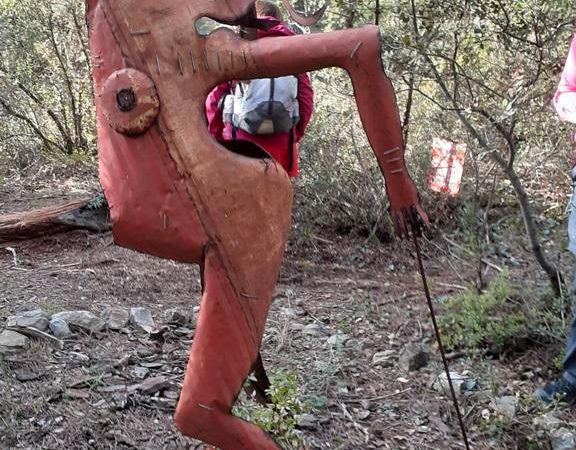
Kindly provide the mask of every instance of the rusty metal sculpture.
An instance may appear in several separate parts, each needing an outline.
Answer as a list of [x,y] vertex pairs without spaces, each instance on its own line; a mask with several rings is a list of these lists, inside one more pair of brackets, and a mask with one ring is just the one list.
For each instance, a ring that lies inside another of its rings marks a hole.
[[88,18],[97,114],[101,181],[110,205],[115,240],[119,245],[157,256],[202,266],[205,286],[195,337],[175,418],[178,428],[185,434],[226,450],[279,449],[270,437],[254,425],[232,416],[230,410],[257,356],[289,229],[292,200],[291,184],[285,172],[259,148],[247,142],[219,143],[211,138],[206,128],[203,106],[207,93],[217,84],[228,80],[278,76],[336,66],[350,73],[363,125],[385,178],[392,216],[400,236],[407,236],[407,223],[417,216],[425,217],[419,205],[417,192],[404,164],[404,146],[393,88],[381,65],[378,27],[371,27],[320,34],[244,41],[229,30],[219,30],[205,37],[195,33],[195,21],[206,16],[223,23],[258,27],[251,0],[88,0]]

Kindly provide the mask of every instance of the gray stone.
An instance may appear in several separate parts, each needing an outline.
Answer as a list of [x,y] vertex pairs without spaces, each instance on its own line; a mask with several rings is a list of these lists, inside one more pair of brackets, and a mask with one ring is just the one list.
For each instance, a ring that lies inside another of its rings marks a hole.
[[70,326],[77,327],[92,332],[98,332],[103,330],[106,325],[105,321],[88,311],[82,310],[75,311],[65,311],[52,315],[52,319],[62,319]]
[[291,331],[295,331],[302,332],[302,330],[306,327],[302,324],[297,322],[291,322],[289,326],[289,327]]
[[327,337],[330,333],[329,329],[326,327],[318,323],[313,323],[305,326],[302,330],[303,334],[311,336],[320,338],[321,337]]
[[[450,371],[450,379],[452,383],[454,390],[457,396],[461,395],[475,385],[472,379],[466,376],[454,371]],[[438,375],[434,384],[434,388],[441,393],[448,395],[451,393],[448,378],[445,372],[443,372]]]
[[7,318],[6,327],[29,327],[37,329],[41,331],[47,331],[49,324],[49,315],[40,309],[22,312],[21,312]]
[[58,338],[63,339],[70,337],[72,333],[66,321],[61,318],[56,317],[51,319],[49,323],[49,327],[54,336]]
[[415,371],[427,366],[430,359],[430,353],[429,349],[422,345],[416,344],[409,344],[404,347],[399,357],[398,364],[401,370],[405,372]]
[[126,327],[130,320],[130,316],[128,311],[126,308],[118,307],[108,307],[102,312],[101,317],[106,323],[107,327],[112,330],[120,330]]
[[174,400],[178,400],[181,392],[168,390],[163,393],[163,397]]
[[370,415],[372,413],[368,410],[361,409],[357,411],[356,415],[359,420],[363,420],[367,419]]
[[159,376],[157,377],[152,377],[145,380],[141,383],[140,387],[141,393],[148,395],[152,395],[171,386],[171,383],[163,376]]
[[0,333],[0,354],[8,354],[17,353],[23,351],[27,349],[29,344],[29,339],[25,336],[21,334],[14,331],[9,330],[5,330]]
[[349,336],[346,334],[337,334],[330,336],[327,341],[328,343],[329,344],[336,347],[344,345],[349,339]]
[[576,442],[574,434],[566,428],[558,428],[560,429],[553,430],[550,434],[550,443],[553,450],[576,450]]
[[394,361],[396,358],[396,352],[393,350],[385,350],[385,351],[374,353],[372,360],[372,365],[377,366],[386,367],[390,367],[394,365]]
[[495,412],[512,419],[516,416],[516,414],[518,399],[514,396],[505,396],[494,399],[492,406],[493,406]]
[[144,331],[148,333],[154,333],[158,331],[151,312],[148,308],[142,307],[134,307],[130,309],[130,320],[132,324]]
[[148,368],[140,366],[138,366],[134,368],[134,374],[138,379],[142,379],[146,378],[150,371]]
[[546,413],[546,414],[533,418],[533,425],[538,428],[545,430],[550,431],[554,429],[559,428],[563,425],[564,422],[552,413]]
[[25,369],[21,369],[19,370],[15,370],[14,373],[15,376],[18,381],[23,382],[33,381],[42,378],[44,374],[31,371]]
[[193,319],[193,314],[192,310],[185,311],[175,308],[169,309],[165,312],[165,319],[167,323],[175,325],[184,326],[191,324]]
[[303,317],[307,314],[305,310],[301,308],[297,308],[281,307],[280,310],[280,314],[289,318]]
[[306,430],[310,430],[313,431],[317,429],[318,423],[318,418],[315,416],[311,414],[301,414],[300,419],[298,424],[298,428]]

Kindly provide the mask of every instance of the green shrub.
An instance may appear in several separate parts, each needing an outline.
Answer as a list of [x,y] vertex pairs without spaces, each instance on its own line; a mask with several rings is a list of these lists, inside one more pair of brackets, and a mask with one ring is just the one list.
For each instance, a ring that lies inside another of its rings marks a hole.
[[508,271],[503,271],[492,281],[485,292],[479,293],[473,288],[469,288],[463,293],[450,298],[446,303],[444,313],[440,319],[441,332],[446,349],[451,350],[466,348],[472,350],[488,350],[494,352],[502,351],[517,339],[528,335],[528,321],[526,315],[511,301],[512,293]]
[[292,449],[296,450],[303,448],[304,444],[302,438],[298,433],[296,429],[302,414],[309,410],[309,406],[302,397],[299,387],[299,382],[296,374],[282,370],[276,370],[270,374],[271,386],[269,392],[272,403],[264,406],[250,402],[234,406],[233,412],[236,416],[254,423],[269,433],[279,445],[288,450]]

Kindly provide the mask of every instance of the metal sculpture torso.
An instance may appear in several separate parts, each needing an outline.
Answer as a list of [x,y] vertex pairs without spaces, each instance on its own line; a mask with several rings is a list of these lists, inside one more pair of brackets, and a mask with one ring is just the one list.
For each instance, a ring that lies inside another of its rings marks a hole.
[[232,416],[229,412],[257,356],[289,229],[292,197],[290,180],[282,168],[251,143],[235,143],[231,151],[211,138],[206,128],[203,107],[206,96],[215,85],[226,80],[272,77],[337,66],[350,73],[360,114],[370,142],[385,177],[392,215],[401,235],[406,233],[406,221],[420,212],[416,190],[404,166],[404,147],[394,93],[381,67],[378,28],[372,27],[321,34],[244,41],[228,30],[219,30],[204,38],[195,32],[195,21],[207,16],[224,23],[251,25],[252,0],[88,0],[88,11],[98,125],[100,178],[110,205],[115,242],[123,246],[164,258],[202,265],[205,288],[190,358],[176,414],[176,424],[183,433],[226,450],[279,449],[272,439],[256,426]]

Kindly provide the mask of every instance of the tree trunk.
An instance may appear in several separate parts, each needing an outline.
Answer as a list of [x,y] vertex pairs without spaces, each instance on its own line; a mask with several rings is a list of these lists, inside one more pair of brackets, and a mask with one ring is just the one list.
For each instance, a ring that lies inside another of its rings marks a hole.
[[43,208],[0,216],[0,243],[19,240],[24,240],[45,235],[52,234],[78,229],[85,229],[96,232],[103,232],[111,229],[107,204],[86,199],[82,199]]
[[490,156],[498,165],[503,171],[512,185],[517,197],[520,207],[528,239],[530,243],[532,251],[537,261],[548,277],[552,288],[556,296],[560,296],[562,291],[561,286],[563,282],[562,276],[557,268],[547,260],[540,243],[535,222],[534,217],[528,196],[514,168],[505,161],[497,151],[491,151]]

